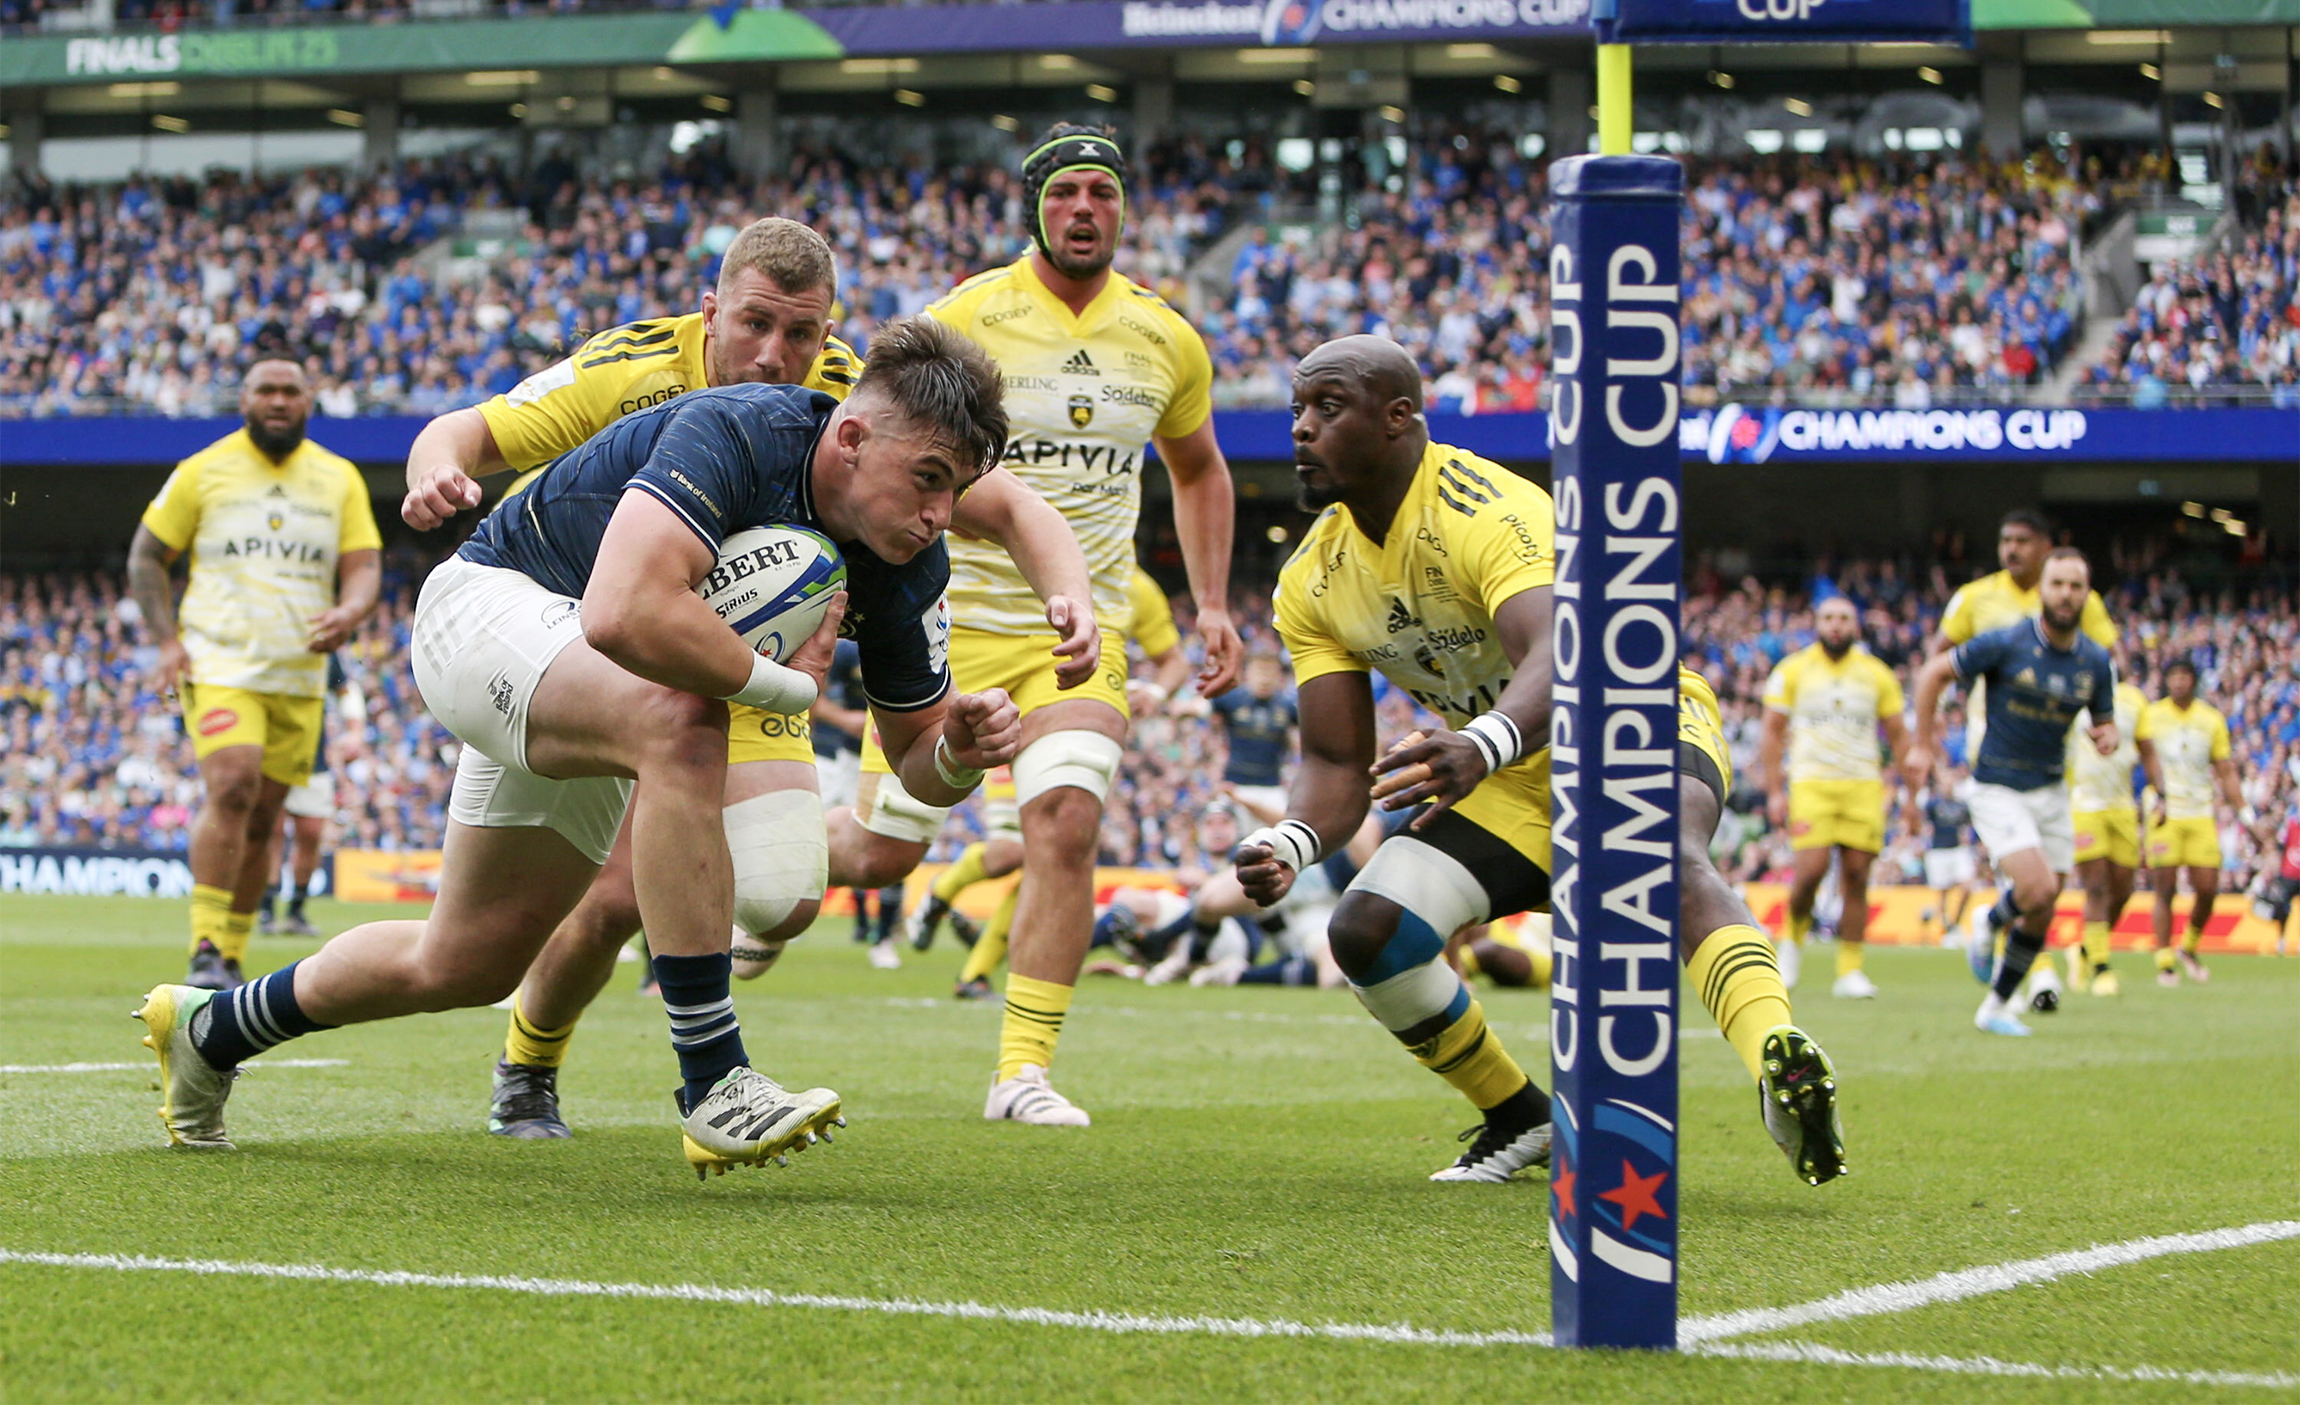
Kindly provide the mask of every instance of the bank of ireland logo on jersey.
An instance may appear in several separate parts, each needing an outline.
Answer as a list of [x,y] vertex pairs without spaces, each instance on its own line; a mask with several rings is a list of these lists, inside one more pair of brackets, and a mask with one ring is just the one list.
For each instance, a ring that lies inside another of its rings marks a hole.
[[1550,1212],[1553,1326],[1559,1345],[1670,1348],[1676,1343],[1678,939],[1676,715],[1682,520],[1678,460],[1678,227],[1683,175],[1674,161],[1640,157],[1574,157],[1555,164],[1552,253],[1555,530],[1552,751],[1554,961],[1551,1015],[1554,1147]]

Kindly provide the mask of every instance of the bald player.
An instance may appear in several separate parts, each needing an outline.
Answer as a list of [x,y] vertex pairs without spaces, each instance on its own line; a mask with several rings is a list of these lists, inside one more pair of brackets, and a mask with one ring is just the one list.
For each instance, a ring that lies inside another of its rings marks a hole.
[[[310,780],[321,739],[328,658],[375,609],[380,586],[380,537],[365,482],[354,465],[305,437],[313,398],[303,371],[295,362],[267,359],[250,368],[239,395],[243,427],[178,464],[142,518],[130,549],[129,590],[160,653],[154,683],[166,698],[179,698],[205,792],[191,835],[190,959],[187,985],[220,991],[242,984],[241,962],[268,879],[270,843],[288,792]],[[189,551],[189,579],[179,614],[173,597],[170,568]]]

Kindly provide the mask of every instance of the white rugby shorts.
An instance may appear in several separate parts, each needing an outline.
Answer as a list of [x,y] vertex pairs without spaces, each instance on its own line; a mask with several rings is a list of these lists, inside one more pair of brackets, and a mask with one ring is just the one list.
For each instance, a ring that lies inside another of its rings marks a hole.
[[1930,889],[1941,890],[1970,884],[1975,879],[1976,869],[1974,857],[1969,847],[1959,846],[1954,848],[1928,849],[1923,853],[1923,865],[1926,884]]
[[608,776],[557,780],[535,775],[525,767],[529,707],[539,683],[559,652],[582,637],[578,602],[545,587],[522,573],[453,557],[434,568],[421,590],[411,633],[412,668],[420,691],[433,715],[463,742],[449,803],[450,819],[477,827],[537,827],[555,830],[595,863],[603,863],[612,848],[632,791],[632,781]]
[[2070,796],[2066,786],[2057,781],[2027,791],[1995,784],[1974,783],[1968,802],[1974,828],[2000,869],[2006,857],[2028,849],[2040,849],[2053,872],[2063,874],[2073,871],[2075,846]]

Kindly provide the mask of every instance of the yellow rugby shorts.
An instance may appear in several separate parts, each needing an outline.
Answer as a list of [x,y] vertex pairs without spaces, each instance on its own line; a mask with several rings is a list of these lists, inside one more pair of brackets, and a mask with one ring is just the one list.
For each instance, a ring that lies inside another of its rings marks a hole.
[[2075,834],[2075,861],[2079,863],[2105,858],[2113,864],[2128,868],[2139,868],[2138,816],[2134,806],[2115,809],[2077,813],[2072,817]]
[[179,689],[185,727],[193,742],[196,757],[203,759],[215,752],[237,746],[259,746],[263,751],[261,774],[292,788],[309,782],[322,738],[323,698],[264,693],[218,685],[183,683]]

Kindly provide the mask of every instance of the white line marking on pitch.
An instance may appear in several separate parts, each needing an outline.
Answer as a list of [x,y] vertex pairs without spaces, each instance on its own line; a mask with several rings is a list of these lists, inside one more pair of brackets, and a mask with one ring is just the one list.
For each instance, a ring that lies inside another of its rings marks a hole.
[[1311,1324],[1282,1320],[1166,1316],[1003,1307],[972,1302],[946,1302],[780,1293],[771,1290],[690,1284],[661,1284],[341,1269],[324,1266],[159,1258],[142,1256],[24,1252],[0,1249],[0,1263],[121,1271],[155,1271],[383,1286],[491,1290],[552,1297],[592,1297],[815,1308],[841,1311],[993,1321],[1024,1325],[1073,1327],[1122,1334],[1194,1334],[1226,1336],[1320,1338],[1439,1346],[1550,1345],[1549,1333],[1469,1332],[1361,1324]]
[[[0,1263],[126,1272],[151,1271],[377,1286],[498,1291],[539,1296],[729,1303],[1077,1328],[1117,1334],[1188,1334],[1259,1338],[1303,1338],[1449,1347],[1552,1346],[1551,1334],[1509,1331],[1465,1332],[1404,1326],[1013,1308],[975,1303],[778,1293],[768,1289],[344,1269],[324,1266],[0,1250]],[[1954,1273],[1917,1283],[1880,1285],[1797,1306],[1687,1319],[1679,1337],[1688,1354],[1804,1364],[1910,1369],[1956,1374],[2286,1388],[2300,1387],[2300,1375],[2052,1365],[1902,1353],[1856,1353],[1813,1343],[1723,1343],[1723,1336],[1907,1310],[2169,1254],[2206,1252],[2300,1237],[2300,1222],[2280,1221],[2192,1234],[2164,1236]]]
[[1915,1369],[1946,1373],[2012,1377],[2129,1381],[2292,1389],[2300,1386],[2300,1376],[2283,1373],[2245,1373],[2209,1371],[2181,1371],[2155,1367],[2057,1366],[2005,1361],[1990,1357],[1962,1358],[1904,1353],[1855,1353],[1815,1344],[1779,1343],[1748,1344],[1712,1343],[1690,1348],[1692,1354],[1790,1363]]
[[[157,1071],[152,1059],[133,1062],[79,1062],[44,1065],[0,1065],[0,1074],[74,1074],[132,1070]],[[344,1067],[350,1062],[343,1059],[256,1059],[244,1063],[240,1067],[251,1069],[301,1068],[306,1069]]]
[[2031,1259],[1941,1274],[1926,1280],[1877,1285],[1790,1307],[1755,1309],[1681,1321],[1678,1341],[1685,1345],[1824,1322],[1906,1311],[2169,1255],[2223,1250],[2300,1237],[2300,1221],[2274,1221],[2233,1228],[2146,1238]]

